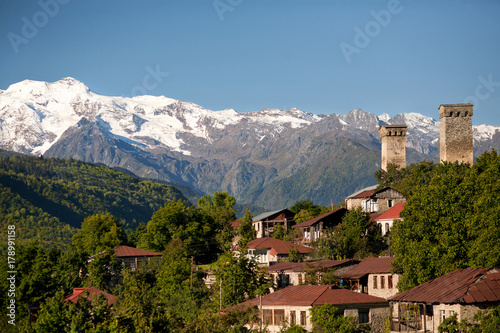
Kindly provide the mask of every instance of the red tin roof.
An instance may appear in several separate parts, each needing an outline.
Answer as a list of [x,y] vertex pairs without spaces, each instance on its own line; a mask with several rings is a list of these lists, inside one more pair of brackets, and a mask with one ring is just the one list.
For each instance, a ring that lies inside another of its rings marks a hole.
[[402,202],[396,204],[388,210],[376,218],[374,219],[376,220],[395,219],[396,219],[400,218],[400,214],[403,210],[406,203],[407,202]]
[[424,303],[475,303],[500,301],[500,274],[497,269],[479,268],[466,268],[464,269],[459,269],[435,279],[424,283],[409,290],[394,296],[390,300],[399,301],[404,301]]
[[124,245],[123,245],[114,249],[118,258],[129,257],[144,257],[161,256],[162,254],[160,253],[136,248]]
[[357,199],[368,198],[372,196],[372,195],[378,191],[374,190],[366,190],[354,196],[349,198],[350,199]]
[[325,213],[314,218],[300,223],[292,226],[292,228],[301,228],[308,227],[315,224],[328,217],[337,213],[344,213],[348,211],[344,208],[339,208],[332,211]]
[[299,253],[309,253],[312,251],[310,248],[300,245],[285,241],[280,240],[270,237],[263,238],[258,238],[249,242],[247,247],[250,249],[269,249],[273,250],[277,254],[288,254],[293,246],[298,250]]
[[[354,292],[347,289],[343,289],[330,285],[300,285],[294,286],[292,285],[273,293],[262,296],[262,306],[308,306],[329,304],[336,305],[366,304],[389,303],[385,299],[361,293]],[[228,311],[235,309],[245,309],[251,307],[257,307],[261,303],[258,297],[223,310]]]
[[63,302],[69,301],[73,303],[77,303],[81,297],[85,296],[84,292],[88,290],[88,298],[93,306],[94,302],[100,294],[104,295],[107,301],[108,305],[111,305],[115,303],[117,298],[113,295],[101,290],[94,287],[85,287],[83,288],[74,288],[73,293],[69,295],[64,298]]
[[366,275],[371,274],[384,274],[391,273],[392,269],[391,264],[395,257],[382,257],[380,258],[367,258],[357,265],[343,274],[340,278],[357,279],[361,278]]
[[341,266],[347,264],[354,264],[358,262],[349,258],[345,260],[324,260],[308,262],[301,262],[297,263],[293,262],[281,262],[268,267],[267,270],[269,272],[283,271],[302,272],[308,269],[313,267],[320,266],[324,268],[331,268]]

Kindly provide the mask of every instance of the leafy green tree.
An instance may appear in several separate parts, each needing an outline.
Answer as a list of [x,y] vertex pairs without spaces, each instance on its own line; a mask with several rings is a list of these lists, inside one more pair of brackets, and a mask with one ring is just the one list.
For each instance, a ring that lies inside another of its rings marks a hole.
[[298,223],[305,221],[320,215],[329,211],[331,208],[314,204],[310,199],[306,199],[301,201],[297,201],[291,208],[290,206],[290,211],[296,214],[294,220]]
[[[214,299],[220,300],[222,295],[222,307],[228,307],[249,299],[269,292],[269,289],[272,285],[272,278],[263,271],[258,269],[256,262],[248,258],[244,255],[235,255],[233,252],[229,251],[224,253],[220,256],[215,264],[216,286],[212,289],[218,292],[221,288],[222,294],[214,295]],[[242,252],[246,251],[243,248]]]
[[472,322],[465,319],[459,322],[456,314],[450,317],[444,319],[438,328],[439,333],[493,333],[498,332],[500,325],[500,306],[499,306],[486,310],[478,311],[474,316]]
[[205,195],[198,200],[198,206],[204,214],[211,217],[214,224],[213,229],[216,230],[215,234],[216,239],[219,244],[219,248],[222,250],[229,248],[231,244],[234,234],[231,224],[232,221],[236,220],[236,211],[234,207],[236,203],[236,200],[226,192],[215,192],[213,196]]
[[218,253],[218,243],[215,238],[216,231],[212,218],[204,213],[195,206],[187,206],[186,201],[181,200],[177,201],[168,201],[164,206],[154,213],[145,230],[139,237],[138,247],[154,251],[163,251],[168,243],[173,239],[181,239],[187,251],[189,256],[193,255],[197,261],[209,261]]
[[247,208],[244,215],[242,219],[242,221],[238,228],[238,233],[241,238],[240,237],[239,245],[240,247],[244,247],[252,240],[256,238],[256,231],[253,225],[252,221],[253,215],[250,210],[251,209]]
[[87,218],[84,221],[81,228],[73,237],[72,243],[77,250],[88,255],[94,255],[100,252],[104,251],[126,244],[127,240],[127,236],[123,231],[119,221],[109,213],[105,214],[97,214]]
[[429,180],[415,187],[408,200],[402,215],[402,221],[395,223],[392,232],[392,251],[397,255],[393,264],[397,273],[403,273],[398,286],[401,290],[407,290],[417,285],[460,268],[473,267],[497,267],[500,263],[500,249],[497,245],[500,241],[500,226],[496,221],[500,220],[500,159],[495,150],[476,159],[476,165],[472,166],[458,163],[443,163],[435,167]]
[[122,265],[120,261],[116,259],[116,254],[112,251],[107,251],[109,252],[102,253],[92,257],[91,261],[88,264],[88,276],[85,284],[90,287],[90,286],[107,291],[112,293],[117,285],[121,282],[121,275]]
[[320,333],[328,333],[332,332],[345,333],[355,333],[370,332],[370,327],[358,326],[354,317],[345,317],[341,314],[339,314],[338,310],[335,306],[328,304],[319,306],[313,306],[310,311],[311,313],[311,320],[313,324],[313,331]]

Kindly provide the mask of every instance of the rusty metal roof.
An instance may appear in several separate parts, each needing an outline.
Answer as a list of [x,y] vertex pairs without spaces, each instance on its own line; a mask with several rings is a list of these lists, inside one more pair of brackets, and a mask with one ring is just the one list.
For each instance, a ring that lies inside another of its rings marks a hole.
[[308,227],[317,223],[324,219],[326,219],[333,215],[341,215],[339,216],[340,218],[348,211],[344,208],[339,208],[332,211],[325,213],[314,218],[300,223],[292,226],[292,228],[301,228]]
[[395,257],[381,257],[379,258],[367,258],[357,265],[343,274],[340,278],[353,279],[358,279],[363,277],[369,274],[384,274],[391,273],[392,269],[391,264]]
[[457,270],[430,281],[424,283],[409,290],[392,297],[390,301],[403,301],[423,303],[479,303],[489,301],[500,301],[500,274],[498,269],[478,268],[467,268]]
[[278,254],[288,254],[293,246],[298,250],[299,253],[310,253],[312,250],[309,248],[304,246],[281,240],[270,237],[263,238],[258,238],[249,242],[247,247],[250,249],[272,249]]
[[374,219],[376,220],[395,219],[396,219],[400,218],[400,214],[403,210],[406,203],[407,202],[402,202],[396,204],[388,210],[376,218]]
[[[369,304],[388,303],[384,298],[377,297],[340,288],[330,285],[300,285],[294,286],[292,285],[273,293],[262,296],[262,306],[308,306],[329,304],[336,305]],[[236,309],[245,309],[249,307],[255,307],[259,306],[259,299],[258,297],[223,310],[228,311]]]
[[267,270],[269,272],[288,271],[295,272],[302,272],[308,269],[313,267],[320,266],[324,268],[330,268],[337,267],[350,264],[354,264],[358,262],[358,261],[350,259],[344,260],[324,260],[308,262],[301,262],[297,263],[293,262],[281,262],[268,267]]
[[161,253],[145,250],[132,247],[124,245],[123,245],[114,249],[115,253],[118,258],[129,257],[144,257],[159,256],[163,255]]
[[117,298],[113,295],[101,290],[94,287],[86,287],[82,288],[74,288],[73,293],[69,295],[64,298],[63,302],[69,301],[73,303],[77,303],[81,297],[85,296],[84,292],[87,291],[88,293],[88,298],[92,305],[99,295],[102,294],[105,296],[108,305],[111,305],[115,303]]
[[350,197],[350,199],[355,199],[370,198],[375,192],[376,194],[376,190],[366,190],[368,191],[364,191],[354,196]]

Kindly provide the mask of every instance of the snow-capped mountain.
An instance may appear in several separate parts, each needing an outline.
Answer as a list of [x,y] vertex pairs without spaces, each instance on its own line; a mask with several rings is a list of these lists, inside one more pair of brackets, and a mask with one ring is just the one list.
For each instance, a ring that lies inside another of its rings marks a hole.
[[[380,166],[380,144],[378,128],[381,124],[404,124],[408,126],[407,142],[409,162],[426,159],[434,159],[438,156],[439,122],[416,113],[402,113],[392,118],[385,113],[379,116],[357,109],[345,114],[315,115],[294,108],[290,110],[266,109],[257,112],[239,113],[232,109],[212,111],[195,104],[161,96],[113,97],[96,94],[82,83],[72,78],[65,78],[53,83],[26,80],[12,85],[4,91],[0,90],[0,148],[28,154],[73,158],[127,169],[140,176],[187,185],[202,192],[229,191],[241,202],[258,204],[270,208],[287,205],[304,198],[310,198],[323,204],[341,200],[350,191],[373,182],[373,174]],[[500,145],[500,128],[486,125],[474,126],[476,154]]]

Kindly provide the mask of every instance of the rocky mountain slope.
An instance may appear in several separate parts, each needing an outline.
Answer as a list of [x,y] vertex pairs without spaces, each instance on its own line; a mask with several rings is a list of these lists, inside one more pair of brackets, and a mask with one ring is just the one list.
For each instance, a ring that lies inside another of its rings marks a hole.
[[[353,110],[346,114],[328,114],[316,115],[296,109],[286,111],[270,109],[249,113],[238,113],[234,110],[211,111],[194,104],[164,97],[142,96],[130,98],[102,96],[91,91],[83,83],[71,78],[65,78],[53,83],[26,80],[12,85],[5,91],[0,90],[0,148],[29,154],[76,159],[126,169],[141,177],[181,184],[201,192],[228,191],[240,202],[276,209],[291,205],[296,201],[307,198],[324,205],[342,200],[345,196],[362,187],[373,184],[375,171],[380,168],[380,142],[378,128],[381,124],[406,124],[408,128],[407,143],[409,163],[429,159],[437,160],[439,155],[439,122],[416,113],[402,113],[392,118],[386,114],[378,116],[361,110]],[[474,127],[475,156],[488,149],[500,147],[500,127],[482,125]]]

